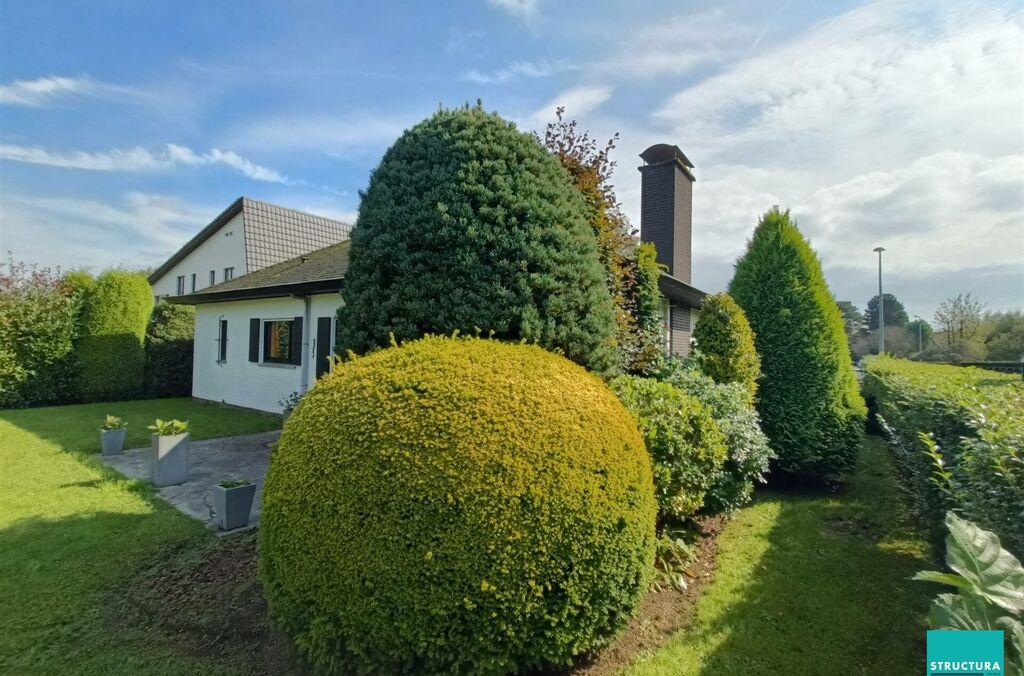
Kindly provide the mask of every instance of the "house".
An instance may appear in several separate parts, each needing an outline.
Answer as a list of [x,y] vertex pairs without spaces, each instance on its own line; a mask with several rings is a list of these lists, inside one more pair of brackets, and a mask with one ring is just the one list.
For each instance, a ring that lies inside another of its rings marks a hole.
[[[328,368],[334,349],[336,311],[342,303],[341,293],[348,264],[349,242],[346,238],[269,264],[263,257],[249,273],[185,293],[169,294],[168,301],[196,306],[193,397],[278,413],[282,411],[281,400],[293,392],[305,392]],[[684,356],[689,350],[691,328],[704,293],[691,285],[691,263],[693,166],[677,147],[660,143],[641,153],[641,240],[656,243],[658,261],[666,267],[658,285],[664,297],[663,331],[666,351]],[[162,273],[180,279],[179,265],[188,262],[188,253]],[[205,229],[208,241],[237,214],[216,227],[217,220]],[[292,221],[311,222],[318,217],[273,207],[293,214]],[[280,225],[283,230],[272,235],[276,242],[288,236],[288,226]],[[246,202],[261,205],[243,197],[241,213],[244,219]],[[259,236],[271,238],[264,230]]]
[[240,196],[209,224],[148,277],[156,299],[195,293],[216,284],[228,281],[348,238],[351,226],[341,222]]

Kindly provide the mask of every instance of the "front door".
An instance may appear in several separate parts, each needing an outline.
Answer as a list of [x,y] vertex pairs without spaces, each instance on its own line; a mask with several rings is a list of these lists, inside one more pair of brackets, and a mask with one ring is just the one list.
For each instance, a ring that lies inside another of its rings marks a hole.
[[331,354],[332,354],[332,339],[333,335],[332,324],[333,317],[328,316],[317,318],[317,326],[315,352],[315,376],[318,379],[329,370]]

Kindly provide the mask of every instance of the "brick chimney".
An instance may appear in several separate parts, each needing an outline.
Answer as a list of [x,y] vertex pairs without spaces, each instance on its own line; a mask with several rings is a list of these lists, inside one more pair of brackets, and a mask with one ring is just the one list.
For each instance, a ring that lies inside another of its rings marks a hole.
[[677,146],[666,144],[655,144],[639,155],[645,164],[639,167],[642,176],[641,191],[641,213],[640,236],[642,241],[654,243],[657,251],[657,261],[666,266],[670,275],[688,284],[692,283],[692,186],[695,179],[691,171],[693,165]]

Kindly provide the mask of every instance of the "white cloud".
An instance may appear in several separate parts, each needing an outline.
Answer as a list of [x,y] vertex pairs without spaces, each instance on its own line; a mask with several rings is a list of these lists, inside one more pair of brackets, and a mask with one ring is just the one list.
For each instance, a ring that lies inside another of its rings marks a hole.
[[287,184],[293,183],[290,179],[271,169],[254,163],[235,153],[214,148],[206,153],[198,154],[189,148],[173,144],[167,144],[163,152],[155,153],[140,146],[124,150],[116,149],[106,152],[62,151],[52,151],[42,148],[0,143],[0,159],[49,166],[94,171],[142,171],[165,170],[180,166],[199,166],[222,165],[232,168],[255,180]]
[[611,86],[597,85],[576,87],[563,92],[535,111],[527,120],[527,124],[535,128],[540,128],[555,119],[555,109],[561,106],[565,107],[567,117],[572,118],[579,118],[596,109],[611,98],[614,90]]
[[539,0],[487,0],[489,5],[503,10],[509,13],[522,18],[529,18],[533,16],[539,4]]
[[406,117],[365,114],[351,115],[326,115],[299,113],[291,115],[278,115],[249,121],[231,129],[225,135],[226,142],[235,147],[257,149],[263,152],[298,151],[322,152],[339,156],[369,150],[377,151],[388,146],[415,120],[414,113]]
[[476,69],[472,69],[462,74],[462,79],[480,84],[501,84],[523,78],[541,78],[579,69],[579,67],[564,61],[552,61],[548,60],[539,62],[523,61],[516,61],[505,67],[489,73],[484,73]]
[[[186,202],[177,197],[132,192],[113,202],[91,199],[30,195],[5,195],[3,202],[3,245],[5,250],[11,250],[15,258],[53,266],[85,266],[97,269],[112,266],[144,267],[159,264],[210,221],[225,205],[201,206]],[[60,247],[52,246],[55,241],[62,242]]]
[[55,103],[61,100],[88,96],[105,98],[126,97],[137,97],[139,93],[129,88],[95,81],[88,77],[62,77],[53,75],[32,80],[17,80],[9,84],[0,84],[0,104],[39,107]]

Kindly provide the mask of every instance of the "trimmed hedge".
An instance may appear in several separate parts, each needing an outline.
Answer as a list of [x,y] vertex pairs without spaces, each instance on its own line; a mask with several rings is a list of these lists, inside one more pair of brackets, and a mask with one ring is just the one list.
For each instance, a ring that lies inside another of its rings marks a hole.
[[192,385],[195,307],[161,302],[154,308],[147,327],[145,342],[145,394],[151,397],[178,397],[191,395]]
[[[882,356],[867,358],[864,393],[877,411],[889,436],[898,469],[915,499],[917,511],[932,528],[933,542],[937,545],[944,539],[943,520],[946,509],[953,509],[986,529],[998,534],[1006,547],[1018,555],[1024,554],[1024,384],[1017,375],[1002,374],[975,368],[928,364]],[[920,434],[932,435],[942,462],[941,469]]]
[[631,416],[601,381],[565,359],[536,347],[488,340],[428,337],[342,363],[318,382],[296,407],[272,456],[264,488],[260,532],[260,574],[273,618],[315,668],[327,672],[434,673],[505,673],[570,663],[575,656],[603,645],[626,621],[651,582],[656,512],[650,462]]
[[681,520],[696,514],[703,506],[706,494],[720,480],[722,467],[727,455],[724,438],[709,409],[697,399],[667,383],[636,376],[621,376],[611,380],[610,385],[636,420],[654,464],[654,483],[662,520]]
[[406,131],[385,154],[362,197],[343,294],[346,303],[339,312],[340,350],[360,353],[425,334],[491,332],[498,339],[522,339],[560,353],[595,372],[609,372],[617,367],[614,311],[583,199],[560,164],[533,136],[518,131],[515,125],[477,107],[441,111]]
[[826,284],[818,258],[788,214],[774,208],[763,215],[743,256],[738,261],[729,292],[745,313],[755,336],[755,344],[763,366],[757,404],[764,430],[777,454],[776,467],[785,472],[797,474],[816,474],[830,479],[852,467],[865,423],[866,409],[854,375],[842,315]]
[[120,270],[107,270],[98,277],[95,286],[88,295],[83,314],[82,333],[76,348],[80,364],[79,390],[84,401],[91,401],[132,398],[140,394],[144,376],[145,355],[143,343],[149,318],[153,307],[153,295],[149,284],[144,275]]
[[718,383],[739,383],[748,391],[748,402],[753,403],[761,373],[761,362],[755,347],[754,334],[743,311],[727,293],[719,293],[705,297],[702,303],[693,336],[696,343],[696,360],[702,371]]
[[695,368],[676,364],[657,376],[661,380],[696,398],[708,407],[723,435],[728,454],[719,478],[708,491],[702,511],[707,514],[731,513],[750,502],[756,483],[765,484],[770,462],[774,457],[768,439],[761,429],[759,416],[746,400],[749,393],[743,385],[735,382],[719,384]]

